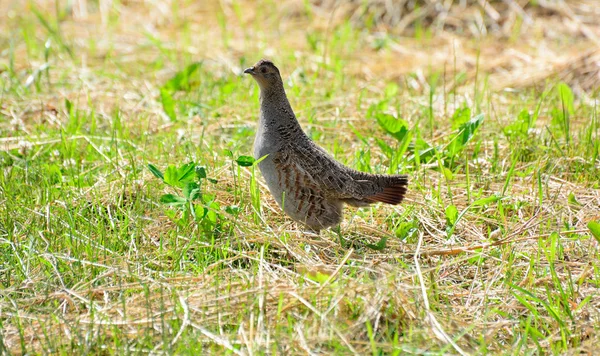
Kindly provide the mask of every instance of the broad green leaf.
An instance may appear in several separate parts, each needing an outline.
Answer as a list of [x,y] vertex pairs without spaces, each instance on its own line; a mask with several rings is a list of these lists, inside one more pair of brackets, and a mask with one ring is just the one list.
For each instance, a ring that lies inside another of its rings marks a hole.
[[196,169],[196,175],[198,179],[203,179],[207,178],[207,174],[206,169],[204,166],[197,166]]
[[197,199],[200,195],[199,185],[197,183],[193,182],[188,182],[184,185],[183,190],[183,194],[185,198],[191,201]]
[[180,166],[177,173],[178,175],[178,181],[180,182],[181,186],[183,186],[182,184],[192,181],[194,179],[195,171],[195,163],[191,162]]
[[470,108],[466,107],[464,107],[456,110],[451,118],[452,128],[454,130],[458,129],[461,125],[463,125],[470,120],[471,116],[471,112]]
[[172,186],[182,188],[189,182],[194,181],[195,171],[195,163],[191,162],[183,165],[177,169],[174,165],[169,165],[166,170],[164,176],[164,182]]
[[237,164],[244,167],[248,167],[253,165],[255,161],[255,160],[253,157],[249,156],[239,156],[236,160]]
[[176,121],[175,103],[171,93],[167,90],[163,88],[160,89],[161,102],[165,113],[172,121]]
[[158,168],[151,164],[148,164],[148,168],[153,175],[158,178],[162,180],[164,180],[164,176],[163,174]]
[[446,207],[445,212],[446,217],[447,221],[450,226],[454,226],[458,218],[458,210],[456,206],[454,205],[450,205]]
[[240,207],[233,205],[229,206],[226,206],[224,209],[227,213],[235,216],[239,214],[241,210]]
[[163,85],[162,89],[171,93],[178,91],[190,91],[191,87],[190,79],[200,66],[201,64],[200,62],[196,62],[191,64],[183,70],[177,73],[168,81]]
[[395,236],[402,240],[406,240],[408,238],[413,236],[413,235],[417,230],[417,229],[413,221],[403,221],[405,222],[401,222],[397,229],[395,231]]
[[161,203],[174,206],[180,206],[186,204],[187,200],[185,198],[177,196],[173,194],[166,194],[162,196],[161,195],[160,201]]
[[590,221],[587,225],[587,226],[591,233],[594,238],[600,243],[600,222],[596,221]]
[[164,182],[174,187],[178,187],[178,175],[177,168],[173,165],[169,165],[166,170],[164,174]]
[[417,154],[420,162],[423,163],[429,163],[432,159],[436,157],[436,148],[429,145],[426,141],[421,138],[417,138],[412,149],[415,153],[406,160],[410,161],[414,161]]
[[474,135],[484,119],[484,115],[480,114],[464,124],[460,126],[458,133],[454,136],[447,148],[448,156],[452,157],[459,153]]
[[376,120],[383,129],[399,141],[401,141],[404,137],[408,131],[408,123],[404,120],[398,119],[392,115],[380,112],[375,115]]
[[204,202],[206,204],[210,204],[215,198],[215,196],[216,195],[207,193],[202,195],[202,202]]
[[218,223],[217,222],[218,216],[216,212],[220,210],[220,205],[216,202],[212,201],[209,205],[208,203],[208,211],[206,215],[207,219],[214,224]]
[[207,209],[201,205],[200,206],[199,204],[194,206],[194,215],[196,220],[198,221],[204,219],[208,213],[208,209]]

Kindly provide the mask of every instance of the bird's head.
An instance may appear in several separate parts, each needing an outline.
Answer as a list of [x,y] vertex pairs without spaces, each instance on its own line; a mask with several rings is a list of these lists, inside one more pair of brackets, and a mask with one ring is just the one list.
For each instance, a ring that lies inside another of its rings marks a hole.
[[262,59],[253,66],[244,70],[244,73],[249,74],[254,78],[262,89],[267,89],[275,87],[282,85],[282,81],[279,70],[272,62],[268,60]]

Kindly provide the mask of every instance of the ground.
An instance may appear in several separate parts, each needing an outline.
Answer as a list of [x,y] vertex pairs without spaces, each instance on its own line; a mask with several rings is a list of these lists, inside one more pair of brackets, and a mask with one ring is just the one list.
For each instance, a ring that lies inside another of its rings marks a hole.
[[[233,354],[471,354],[593,353],[600,341],[600,126],[598,115],[600,72],[600,10],[594,0],[436,1],[432,0],[300,1],[57,0],[1,1],[0,7],[0,354],[228,353]],[[271,59],[279,66],[292,107],[307,134],[344,164],[367,172],[408,174],[411,183],[404,204],[347,210],[340,229],[312,236],[280,213],[250,157],[258,113],[258,86],[241,71],[263,57]]]

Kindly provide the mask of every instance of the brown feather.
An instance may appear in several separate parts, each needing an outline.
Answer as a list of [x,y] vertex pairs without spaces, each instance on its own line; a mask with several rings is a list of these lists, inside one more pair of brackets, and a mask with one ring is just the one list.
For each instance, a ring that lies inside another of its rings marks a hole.
[[406,185],[394,185],[396,186],[386,187],[383,191],[373,195],[366,197],[366,200],[374,202],[381,202],[394,205],[401,203],[407,190]]

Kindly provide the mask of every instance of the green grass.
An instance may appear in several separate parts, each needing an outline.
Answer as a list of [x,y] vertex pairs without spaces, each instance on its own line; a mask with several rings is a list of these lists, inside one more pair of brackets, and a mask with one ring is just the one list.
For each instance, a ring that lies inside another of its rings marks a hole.
[[[223,9],[186,0],[155,8],[121,3],[104,13],[90,2],[88,20],[76,19],[64,2],[47,8],[35,2],[14,5],[0,21],[0,353],[116,354],[135,353],[197,354],[203,352],[237,354],[323,353],[344,354],[466,353],[529,354],[595,350],[600,332],[599,264],[600,177],[598,97],[577,95],[568,84],[549,80],[542,89],[493,90],[491,74],[479,68],[473,78],[455,67],[458,53],[447,53],[447,71],[424,62],[402,76],[386,71],[399,61],[392,45],[400,43],[433,56],[436,38],[420,23],[414,39],[374,35],[348,22],[328,23],[306,1],[295,19],[277,11],[252,13],[257,22],[248,20],[248,3],[235,1]],[[348,209],[340,231],[326,231],[317,239],[307,235],[279,211],[250,158],[258,109],[258,89],[253,81],[240,75],[242,69],[268,54],[281,68],[291,104],[308,135],[344,163],[368,172],[409,174],[409,199],[400,207],[378,206],[363,210]],[[465,38],[463,45],[475,49],[493,44]],[[450,89],[444,86],[460,78],[461,85]]]

